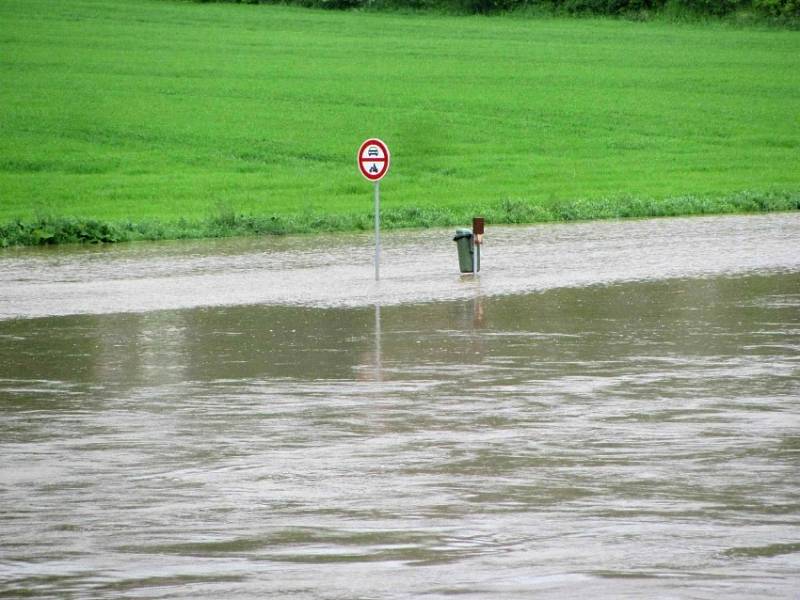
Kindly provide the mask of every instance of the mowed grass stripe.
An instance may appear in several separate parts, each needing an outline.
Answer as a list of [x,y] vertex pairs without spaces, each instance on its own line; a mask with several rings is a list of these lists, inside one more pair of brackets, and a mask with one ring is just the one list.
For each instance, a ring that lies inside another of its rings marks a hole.
[[556,20],[326,12],[284,7],[201,4],[155,0],[3,0],[0,11],[0,222],[46,215],[128,222],[198,220],[224,211],[254,216],[355,215],[359,224],[371,209],[370,188],[357,172],[354,155],[361,140],[377,134],[389,144],[394,162],[382,189],[385,206],[406,215],[418,210],[469,212],[521,206],[530,219],[547,212],[533,210],[567,203],[648,205],[680,197],[723,198],[745,191],[751,195],[800,192],[800,33],[780,30],[739,30],[713,25],[679,26],[606,20]]

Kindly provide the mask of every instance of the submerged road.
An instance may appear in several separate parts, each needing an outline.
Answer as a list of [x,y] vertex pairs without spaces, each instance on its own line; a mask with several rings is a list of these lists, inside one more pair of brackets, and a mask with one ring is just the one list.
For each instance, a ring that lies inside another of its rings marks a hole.
[[488,227],[483,254],[483,271],[478,281],[458,273],[456,249],[451,230],[398,231],[384,235],[380,283],[374,282],[372,269],[373,239],[370,234],[248,238],[216,241],[124,244],[114,246],[0,250],[0,319],[29,318],[63,315],[144,312],[170,309],[257,304],[326,307],[355,307],[375,304],[390,305],[526,293],[557,288],[638,281],[797,270],[800,266],[800,213],[617,221],[517,227]]
[[295,237],[0,251],[0,597],[213,599],[224,598],[475,600],[686,598],[707,599],[797,598],[800,576],[800,213],[489,228],[482,276],[460,276],[451,231],[435,230],[387,234],[381,283],[373,282],[371,235]]

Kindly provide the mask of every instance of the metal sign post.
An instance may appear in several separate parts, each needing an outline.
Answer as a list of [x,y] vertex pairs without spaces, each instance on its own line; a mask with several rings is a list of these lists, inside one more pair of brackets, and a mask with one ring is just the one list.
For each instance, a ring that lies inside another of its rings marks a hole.
[[375,181],[374,186],[374,211],[375,233],[375,257],[374,261],[375,275],[375,280],[378,281],[379,279],[380,252],[381,248],[380,233],[380,181]]
[[371,138],[362,143],[358,152],[357,161],[360,172],[367,180],[374,182],[374,210],[375,232],[375,280],[379,281],[380,243],[380,181],[388,171],[390,163],[390,154],[387,146],[381,139]]
[[473,246],[473,251],[472,255],[473,261],[473,275],[476,275],[480,267],[480,249],[485,227],[485,219],[482,217],[475,217],[473,220],[473,234],[472,238]]

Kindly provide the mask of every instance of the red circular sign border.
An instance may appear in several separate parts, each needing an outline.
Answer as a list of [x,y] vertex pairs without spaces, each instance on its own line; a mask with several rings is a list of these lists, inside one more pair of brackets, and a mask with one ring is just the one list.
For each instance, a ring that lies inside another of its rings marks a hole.
[[[363,142],[359,148],[357,156],[357,164],[362,175],[367,179],[374,182],[378,181],[384,177],[389,170],[390,162],[390,154],[387,145],[381,140],[377,138],[370,138]],[[362,153],[368,145],[377,145],[383,150],[385,157],[384,166],[377,175],[370,175],[365,169],[363,163],[366,162],[378,162],[364,159],[362,163]]]

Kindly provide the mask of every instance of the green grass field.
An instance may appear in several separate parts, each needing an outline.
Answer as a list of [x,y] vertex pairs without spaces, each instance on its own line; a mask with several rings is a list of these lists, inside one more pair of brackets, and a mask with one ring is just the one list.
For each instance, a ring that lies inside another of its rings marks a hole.
[[129,224],[161,223],[160,235],[179,237],[182,227],[208,220],[280,221],[284,230],[367,226],[372,208],[371,185],[356,172],[355,153],[361,140],[376,135],[389,143],[394,165],[380,188],[389,223],[395,225],[449,224],[481,212],[498,222],[800,207],[800,32],[775,29],[736,29],[719,25],[677,25],[606,20],[496,18],[333,12],[284,7],[136,0],[0,0],[0,223],[62,217]]

